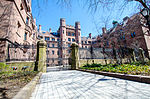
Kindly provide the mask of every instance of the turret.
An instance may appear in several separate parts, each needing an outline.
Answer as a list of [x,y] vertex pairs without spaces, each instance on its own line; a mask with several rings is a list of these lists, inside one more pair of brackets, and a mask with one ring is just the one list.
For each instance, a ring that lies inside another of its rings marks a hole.
[[60,21],[60,26],[66,26],[66,22],[64,18],[61,18]]
[[80,22],[75,22],[75,29],[76,39],[76,43],[80,45],[78,46],[81,47],[81,29]]
[[60,33],[61,39],[64,43],[66,40],[66,22],[64,18],[61,18],[60,21]]

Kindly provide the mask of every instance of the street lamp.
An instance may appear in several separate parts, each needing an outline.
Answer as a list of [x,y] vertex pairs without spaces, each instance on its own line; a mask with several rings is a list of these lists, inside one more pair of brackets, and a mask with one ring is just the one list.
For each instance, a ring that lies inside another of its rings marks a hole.
[[147,20],[147,23],[145,24],[147,24],[150,30],[150,16],[149,18],[150,13],[150,9],[149,8],[146,8],[142,9],[140,13],[141,13],[143,17]]

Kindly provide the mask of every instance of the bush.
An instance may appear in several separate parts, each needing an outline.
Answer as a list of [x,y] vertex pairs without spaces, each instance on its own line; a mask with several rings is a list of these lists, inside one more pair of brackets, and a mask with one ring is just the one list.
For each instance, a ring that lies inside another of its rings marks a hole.
[[0,70],[1,72],[6,70],[7,68],[8,70],[8,66],[4,63],[0,63]]

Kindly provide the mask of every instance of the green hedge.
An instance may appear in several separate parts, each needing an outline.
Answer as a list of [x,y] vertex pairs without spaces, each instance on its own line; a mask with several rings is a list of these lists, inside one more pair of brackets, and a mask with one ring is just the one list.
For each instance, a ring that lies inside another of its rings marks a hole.
[[114,64],[103,65],[99,64],[90,64],[92,65],[87,64],[84,66],[79,68],[82,69],[96,70],[98,71],[113,72],[118,73],[128,74],[139,75],[150,75],[150,62],[145,63],[143,64],[139,62],[135,62],[137,63],[125,64],[120,64],[122,65]]

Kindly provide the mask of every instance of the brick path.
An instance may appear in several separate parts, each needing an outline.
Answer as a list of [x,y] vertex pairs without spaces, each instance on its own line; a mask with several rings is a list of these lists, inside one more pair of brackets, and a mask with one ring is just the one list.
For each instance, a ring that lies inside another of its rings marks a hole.
[[44,73],[41,78],[39,84],[38,83],[35,90],[33,93],[31,98],[29,99],[150,99],[150,84],[141,83],[132,81],[124,80],[116,78],[110,77],[94,74],[78,71],[73,70],[67,71],[56,71],[52,72]]

